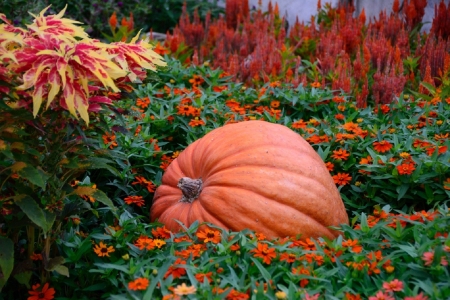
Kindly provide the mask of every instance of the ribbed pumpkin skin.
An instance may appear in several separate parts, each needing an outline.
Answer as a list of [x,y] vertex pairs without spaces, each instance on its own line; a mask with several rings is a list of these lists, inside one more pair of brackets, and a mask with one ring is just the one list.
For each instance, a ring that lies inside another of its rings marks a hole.
[[[194,221],[207,222],[235,231],[240,231],[247,228],[263,234],[269,238],[293,236],[301,233],[303,238],[324,236],[332,239],[339,234],[326,227],[337,226],[343,223],[348,224],[348,217],[338,191],[322,159],[302,137],[285,126],[262,121],[246,121],[239,123],[226,125],[212,131],[186,148],[170,165],[163,176],[161,185],[156,190],[151,211],[151,221],[157,220],[176,233],[180,228],[177,219],[189,227]],[[178,202],[182,197],[182,192],[176,185],[183,176],[203,180],[203,188],[199,197],[191,203]]]

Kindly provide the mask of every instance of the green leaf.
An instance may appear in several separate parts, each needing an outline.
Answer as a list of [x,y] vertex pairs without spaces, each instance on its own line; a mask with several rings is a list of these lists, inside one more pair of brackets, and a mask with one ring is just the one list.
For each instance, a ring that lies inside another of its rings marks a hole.
[[112,209],[113,211],[117,209],[116,208],[113,203],[111,199],[103,192],[99,190],[97,190],[93,193],[93,197],[98,201],[106,205]]
[[14,279],[16,279],[19,283],[24,285],[29,289],[31,288],[30,283],[29,284],[32,274],[32,272],[30,271],[25,271],[14,275]]
[[44,268],[48,271],[54,271],[57,266],[65,263],[65,259],[63,257],[59,256],[57,257],[51,258],[48,262],[46,267]]
[[397,187],[396,190],[398,194],[397,199],[398,200],[400,200],[405,195],[408,190],[410,186],[407,182],[406,184],[402,184],[402,185]]
[[370,227],[368,226],[366,214],[364,213],[361,214],[361,219],[360,223],[361,229],[362,232],[367,233],[370,231]]
[[94,265],[100,268],[105,269],[115,269],[123,272],[129,275],[130,271],[126,266],[122,265],[113,264],[107,263],[94,263]]
[[252,257],[250,257],[251,259],[257,267],[261,273],[261,274],[266,281],[267,282],[268,282],[272,279],[271,278],[270,274],[258,260]]
[[12,241],[8,238],[1,236],[0,237],[0,268],[3,274],[3,277],[0,277],[0,292],[3,287],[7,281],[11,274],[14,266],[14,245]]
[[40,187],[44,190],[45,190],[45,188],[46,182],[49,177],[46,173],[41,170],[39,170],[28,164],[24,162],[17,162],[12,166],[12,170],[17,173],[20,177],[28,180],[33,184],[34,184]]
[[64,276],[69,277],[69,271],[67,267],[63,265],[58,265],[54,268],[53,272],[54,271]]
[[44,236],[51,228],[56,218],[55,214],[48,212],[43,211],[38,205],[34,199],[27,195],[22,194],[14,197],[15,204],[18,205],[31,221],[44,230]]

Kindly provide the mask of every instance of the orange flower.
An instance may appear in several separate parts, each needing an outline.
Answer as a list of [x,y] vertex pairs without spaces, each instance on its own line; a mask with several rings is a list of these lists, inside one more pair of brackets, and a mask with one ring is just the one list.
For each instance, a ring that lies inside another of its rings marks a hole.
[[171,275],[173,276],[173,279],[179,278],[184,275],[186,274],[186,269],[183,267],[175,267],[175,265],[185,265],[186,263],[186,261],[179,259],[181,258],[176,258],[178,259],[173,263],[173,265],[169,267],[169,268],[164,276],[164,278],[166,278]]
[[153,48],[153,51],[163,56],[170,53],[170,50],[162,46],[159,41],[158,41],[156,45],[155,44],[155,48]]
[[135,204],[140,207],[143,207],[141,206],[145,205],[145,201],[144,201],[142,196],[129,196],[124,199],[125,203],[129,205],[134,204]]
[[104,144],[109,144],[109,148],[112,149],[118,146],[118,143],[116,142],[116,138],[115,134],[105,133],[102,137]]
[[249,299],[249,295],[243,292],[235,291],[237,290],[232,289],[225,298],[227,300],[242,300]]
[[365,158],[361,158],[361,159],[359,163],[359,164],[363,165],[364,164],[369,164],[373,161],[371,156],[370,155]]
[[358,294],[352,294],[347,292],[346,291],[344,300],[362,300],[361,296]]
[[270,106],[273,108],[278,108],[280,105],[280,101],[274,100],[272,102],[271,100]]
[[450,178],[447,178],[443,183],[444,189],[446,190],[450,190]]
[[326,162],[325,164],[329,172],[332,172],[334,169],[334,164],[330,162]]
[[195,286],[192,286],[188,287],[185,283],[181,283],[183,284],[177,286],[173,291],[173,293],[180,296],[185,295],[193,294],[197,291],[196,290]]
[[217,230],[212,230],[208,228],[205,229],[205,230],[197,232],[197,237],[203,241],[205,243],[211,242],[217,244],[221,242],[221,233]]
[[389,151],[393,146],[391,143],[385,140],[381,140],[383,141],[376,141],[373,143],[375,151],[382,153]]
[[151,231],[154,238],[165,239],[167,239],[171,237],[171,231],[169,230],[164,226],[162,227],[157,227],[156,229],[152,229],[152,231]]
[[131,290],[146,290],[149,285],[149,280],[146,278],[137,278],[137,279],[128,283],[128,288]]
[[343,98],[345,97],[336,96],[334,97],[333,97],[332,101],[338,104],[343,103],[344,103],[347,101]]
[[150,250],[154,249],[156,245],[155,246],[154,240],[146,236],[142,236],[138,238],[138,240],[133,244],[141,250],[146,249],[146,250]]
[[138,98],[136,101],[136,105],[141,108],[143,109],[148,107],[150,103],[150,101],[149,97],[144,97],[146,98]]
[[[303,266],[299,266],[301,267],[294,268],[292,269],[292,273],[295,275],[310,275],[310,271],[305,267]],[[303,289],[309,282],[309,280],[307,279],[301,279],[300,281],[300,285]]]
[[288,263],[292,263],[296,261],[297,257],[298,256],[294,253],[289,253],[285,252],[280,255],[280,261],[286,261]]
[[43,260],[42,254],[38,253],[33,253],[30,257],[30,259],[37,261],[38,260]]
[[188,124],[189,126],[194,127],[198,126],[205,125],[205,122],[203,120],[199,119],[196,116],[196,118],[191,120]]
[[197,87],[203,83],[204,81],[204,79],[199,75],[194,74],[193,77],[194,78],[189,79],[189,81],[192,85],[193,87]]
[[307,124],[303,119],[301,119],[297,121],[292,123],[291,126],[292,128],[297,129],[302,129],[306,128]]
[[116,12],[114,12],[109,19],[109,24],[113,32],[114,30],[115,32],[115,30],[117,26],[117,17]]
[[109,247],[101,241],[100,242],[99,244],[94,246],[94,252],[100,257],[108,256],[109,258],[109,253],[115,252],[115,250],[113,246],[109,246]]
[[412,174],[412,173],[415,169],[414,165],[413,164],[405,163],[404,164],[398,165],[397,168],[399,175],[408,175]]
[[167,243],[163,240],[159,239],[154,239],[153,242],[158,249],[162,249],[160,248],[166,244]]
[[447,146],[439,146],[436,148],[437,147],[431,147],[427,148],[427,154],[428,156],[432,156],[436,150],[437,148],[438,153],[438,154],[442,154],[447,152],[448,148]]
[[230,249],[232,251],[238,251],[240,249],[240,245],[237,243],[236,243],[232,245],[231,244]]
[[347,160],[350,155],[351,154],[344,149],[337,149],[339,150],[334,150],[333,153],[332,158],[336,159],[337,160]]
[[54,296],[55,292],[54,288],[49,288],[49,283],[45,283],[41,290],[39,291],[40,284],[36,284],[32,286],[32,290],[27,292],[32,296],[28,297],[28,300],[49,300],[54,299]]
[[311,82],[311,87],[316,88],[320,88],[321,87],[321,83],[320,83],[316,81],[312,83]]
[[276,257],[276,255],[275,248],[269,248],[267,244],[258,242],[257,247],[249,252],[255,252],[254,257],[258,257],[262,258],[264,263],[269,264],[270,264],[272,259]]
[[344,115],[339,113],[340,114],[337,114],[334,116],[336,120],[344,120],[345,118],[345,116]]
[[362,250],[362,246],[358,245],[358,240],[356,240],[348,239],[347,241],[343,241],[342,244],[343,247],[350,247],[354,253],[360,253]]
[[195,277],[198,282],[203,283],[205,279],[209,281],[207,282],[212,282],[212,272],[207,272],[209,273],[201,273],[195,274]]
[[402,291],[404,286],[403,282],[398,280],[399,279],[395,279],[389,282],[384,282],[382,286],[387,291],[397,292]]
[[343,123],[342,128],[345,129],[347,131],[351,132],[355,132],[355,130],[359,129],[359,125],[356,123],[350,122],[348,122],[344,124]]
[[152,182],[146,179],[142,176],[136,176],[135,179],[137,181],[132,182],[132,185],[139,184],[146,187],[149,192],[152,193],[155,191],[156,187]]
[[349,184],[352,178],[348,173],[339,173],[337,174],[332,176],[333,179],[336,184],[340,185],[344,185]]

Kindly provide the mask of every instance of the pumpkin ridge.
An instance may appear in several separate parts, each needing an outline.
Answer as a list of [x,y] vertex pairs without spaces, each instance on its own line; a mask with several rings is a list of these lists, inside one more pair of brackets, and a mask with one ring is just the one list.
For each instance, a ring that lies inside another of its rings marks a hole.
[[[203,186],[204,188],[225,186],[237,188],[249,189],[244,185],[248,183],[253,181],[242,182],[237,179],[233,180],[227,178],[224,173],[235,173],[236,177],[253,175],[257,176],[256,172],[254,175],[250,170],[247,174],[235,172],[238,170],[245,170],[249,166],[253,165],[246,165],[244,166],[239,166],[232,168],[231,167],[215,173],[207,178],[206,179]],[[304,184],[313,192],[309,194],[322,195],[322,189],[330,186],[326,181],[320,181],[321,177],[319,176],[312,177],[305,173],[303,174],[297,173],[293,171],[283,169],[283,173],[291,173],[298,176],[302,176],[302,181],[307,183]],[[257,194],[273,200],[278,202],[278,199],[274,199],[272,195],[268,193],[263,187],[257,191],[252,191]],[[269,169],[277,169],[277,166],[260,166],[256,165],[260,170],[266,167]],[[273,181],[282,181],[282,179],[277,179]],[[296,184],[296,183],[292,181],[292,184]],[[223,180],[222,178],[226,178]]]
[[[319,220],[310,214],[300,210],[298,210],[284,203],[278,202],[271,198],[267,198],[260,195],[253,191],[242,188],[240,189],[246,193],[252,193],[257,195],[259,199],[259,202],[270,202],[270,205],[276,206],[279,211],[295,213],[297,219],[301,219],[305,222],[308,221],[317,225],[322,225],[323,228],[326,228],[326,233],[327,231],[329,237],[333,236],[331,229],[327,227],[335,225],[331,225],[323,226],[323,220]],[[219,207],[223,207],[214,203],[215,218],[221,221],[226,227],[230,229],[235,230],[238,222],[242,228],[242,218],[240,218],[241,215],[245,215],[245,212],[249,212],[248,207],[244,206],[240,206],[241,209],[237,209],[237,206],[232,206],[235,211],[235,218],[230,218],[220,213],[221,211],[216,209]],[[211,198],[219,199],[224,202],[231,204],[227,200],[229,199],[216,197],[215,195],[207,195]],[[248,228],[257,231],[261,230],[254,226],[244,225]],[[245,218],[246,223],[255,223],[249,221],[253,218]],[[280,235],[280,230],[271,230],[270,231]],[[209,212],[209,209],[202,204],[202,208]],[[283,216],[279,216],[280,220],[276,222],[283,222]],[[234,203],[244,203],[249,204],[244,201],[237,201]],[[262,219],[260,223],[264,223]]]
[[[229,185],[223,183],[217,186],[213,186],[203,187],[206,192],[208,188],[213,187],[217,188],[228,187],[233,187],[233,189],[237,189],[242,190],[248,193],[251,193],[257,196],[257,197],[274,205],[282,205],[295,211],[301,213],[307,217],[314,220],[318,223],[327,223],[328,219],[324,218],[319,218],[316,216],[311,214],[315,209],[310,205],[306,204],[298,208],[290,206],[294,203],[283,202],[279,202],[283,200],[282,197],[277,197],[275,198],[271,195],[264,195],[258,191],[250,190],[244,187],[236,186],[230,183]],[[196,200],[200,201],[201,206],[205,211],[210,212],[218,212],[216,207],[211,207],[211,209],[207,206],[208,202],[203,199],[203,202],[200,197]],[[215,199],[219,199],[222,201],[226,200],[223,198],[214,197]],[[295,201],[300,203],[301,201]]]

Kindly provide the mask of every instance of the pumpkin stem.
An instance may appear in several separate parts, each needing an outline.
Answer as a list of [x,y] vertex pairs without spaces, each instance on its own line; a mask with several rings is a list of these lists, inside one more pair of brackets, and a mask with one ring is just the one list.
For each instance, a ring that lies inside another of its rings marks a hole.
[[202,182],[201,178],[197,179],[192,179],[188,177],[184,177],[179,180],[179,181],[177,185],[178,189],[179,187],[183,194],[183,197],[178,201],[181,202],[188,203],[192,203],[194,200],[198,198],[202,190],[202,186],[203,182]]

